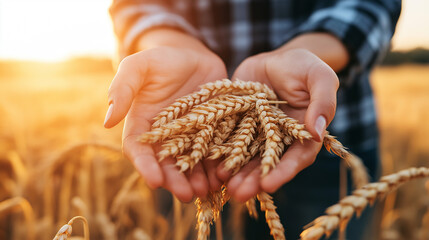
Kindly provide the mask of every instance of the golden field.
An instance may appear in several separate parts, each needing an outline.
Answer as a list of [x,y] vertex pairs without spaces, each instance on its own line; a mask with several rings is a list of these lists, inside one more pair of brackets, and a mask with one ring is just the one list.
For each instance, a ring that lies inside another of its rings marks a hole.
[[[107,60],[76,59],[60,63],[0,62],[0,203],[0,239],[52,239],[59,228],[75,215],[82,215],[88,218],[92,239],[182,239],[186,236],[195,234],[194,210],[192,204],[182,206],[184,211],[176,211],[176,218],[181,217],[188,220],[180,222],[180,227],[176,227],[172,210],[162,216],[155,208],[160,208],[157,198],[134,173],[132,166],[120,155],[121,125],[107,131],[102,126],[107,105],[107,90],[115,71]],[[429,124],[429,66],[408,65],[404,66],[377,68],[372,75],[380,121],[382,157],[385,175],[412,166],[429,166]],[[388,196],[384,204],[378,204],[382,217],[381,236],[373,239],[429,239],[429,234],[422,225],[422,218],[429,230],[429,214],[424,215],[429,207],[429,193],[425,190],[424,181],[417,181]],[[76,223],[73,235],[82,236],[81,227]]]

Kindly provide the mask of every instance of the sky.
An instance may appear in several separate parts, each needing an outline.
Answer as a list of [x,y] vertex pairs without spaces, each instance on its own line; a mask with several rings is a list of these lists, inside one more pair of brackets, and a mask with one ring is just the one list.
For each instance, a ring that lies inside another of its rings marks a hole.
[[[8,59],[50,61],[64,60],[70,57],[84,55],[94,55],[112,57],[115,53],[116,45],[108,10],[111,0],[0,0],[0,59]],[[407,50],[417,47],[424,47],[429,48],[429,16],[427,12],[429,8],[429,0],[403,0],[403,10],[392,44],[394,50]]]

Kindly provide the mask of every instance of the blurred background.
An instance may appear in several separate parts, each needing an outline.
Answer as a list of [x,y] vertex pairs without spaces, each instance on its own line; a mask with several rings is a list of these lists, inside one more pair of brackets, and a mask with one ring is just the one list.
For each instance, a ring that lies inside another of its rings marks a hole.
[[[194,215],[192,206],[182,206],[186,209],[177,213],[190,221],[183,221],[180,228],[170,231],[171,223],[155,212],[156,198],[133,173],[133,167],[120,155],[121,137],[121,125],[107,131],[102,127],[107,104],[107,90],[114,73],[114,60],[116,56],[116,45],[108,10],[111,0],[38,0],[0,0],[0,239],[52,239],[58,229],[75,215],[89,216],[92,239],[152,239],[172,239],[194,233]],[[429,0],[403,0],[403,9],[392,43],[392,48],[381,65],[371,74],[378,110],[384,175],[412,166],[429,166],[429,45]],[[381,217],[380,236],[373,239],[429,239],[429,185],[422,180],[410,184],[387,197],[384,201],[377,205]]]

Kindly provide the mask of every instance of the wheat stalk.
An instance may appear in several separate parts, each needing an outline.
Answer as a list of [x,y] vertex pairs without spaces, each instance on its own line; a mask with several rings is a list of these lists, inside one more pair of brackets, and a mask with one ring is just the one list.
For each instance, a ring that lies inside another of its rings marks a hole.
[[379,182],[370,183],[354,191],[353,194],[344,198],[338,203],[330,207],[326,211],[326,215],[319,217],[306,226],[307,229],[301,233],[301,240],[316,240],[322,238],[325,234],[328,238],[336,228],[340,228],[340,232],[346,228],[347,224],[354,214],[355,213],[359,217],[361,213],[366,207],[369,204],[373,204],[377,197],[380,197],[393,190],[404,183],[417,178],[429,177],[429,168],[420,167],[422,168],[412,168],[400,171],[399,172],[382,177]]
[[0,202],[0,215],[4,215],[5,214],[16,210],[16,208],[20,208],[25,218],[27,229],[27,239],[31,240],[35,238],[34,219],[35,220],[33,208],[32,208],[30,203],[25,198],[19,197],[14,197]]

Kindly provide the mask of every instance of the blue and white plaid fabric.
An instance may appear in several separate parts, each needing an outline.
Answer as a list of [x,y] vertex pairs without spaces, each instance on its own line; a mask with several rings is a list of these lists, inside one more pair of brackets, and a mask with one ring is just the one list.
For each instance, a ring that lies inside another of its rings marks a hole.
[[139,36],[149,29],[161,26],[168,26],[180,29],[199,38],[223,59],[230,73],[248,56],[275,49],[287,42],[297,35],[309,32],[329,32],[342,40],[350,54],[350,61],[347,67],[339,74],[341,85],[338,95],[338,105],[336,115],[328,130],[339,138],[347,147],[364,149],[374,147],[377,143],[377,132],[375,108],[372,92],[368,79],[370,71],[388,49],[401,9],[401,0],[115,0],[110,9],[116,34],[120,44],[120,52],[122,57],[134,52],[134,46]]

